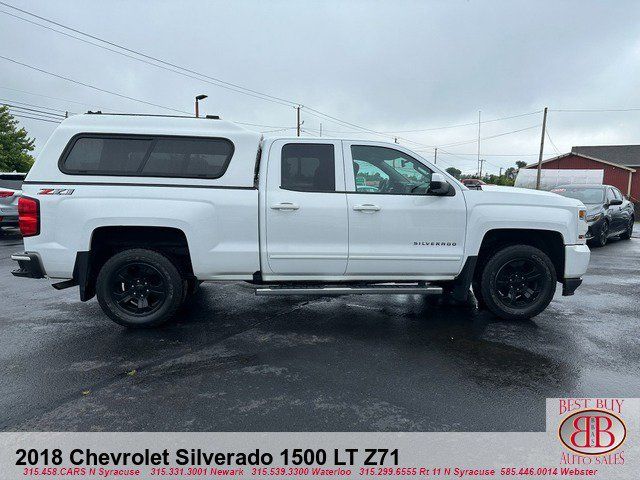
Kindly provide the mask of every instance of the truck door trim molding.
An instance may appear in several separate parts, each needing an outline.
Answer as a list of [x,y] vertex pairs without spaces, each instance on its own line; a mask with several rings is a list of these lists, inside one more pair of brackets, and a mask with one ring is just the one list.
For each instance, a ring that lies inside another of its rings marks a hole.
[[426,255],[411,256],[407,255],[388,255],[384,256],[372,255],[350,255],[349,258],[351,260],[400,260],[423,261],[459,261],[463,258],[460,256],[448,256]]

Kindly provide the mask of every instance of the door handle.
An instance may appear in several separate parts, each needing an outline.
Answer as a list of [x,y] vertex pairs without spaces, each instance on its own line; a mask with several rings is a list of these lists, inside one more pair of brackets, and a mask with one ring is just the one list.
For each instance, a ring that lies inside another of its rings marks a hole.
[[380,211],[380,207],[378,205],[372,204],[364,204],[360,205],[355,205],[352,210],[359,211],[369,211],[371,212]]
[[278,210],[297,210],[300,208],[297,204],[289,202],[283,202],[281,203],[275,204],[271,206],[271,209]]

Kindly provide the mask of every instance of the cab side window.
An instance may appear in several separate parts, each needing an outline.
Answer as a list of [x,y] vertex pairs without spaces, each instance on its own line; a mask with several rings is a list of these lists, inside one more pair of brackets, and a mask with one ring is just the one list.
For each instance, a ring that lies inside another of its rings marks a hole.
[[315,192],[335,192],[335,161],[334,144],[289,143],[283,146],[281,161],[281,188],[287,190]]
[[616,198],[612,188],[607,188],[606,199],[607,203],[609,203]]
[[371,193],[405,195],[416,194],[420,191],[427,191],[431,180],[432,171],[420,162],[398,150],[386,147],[362,145],[352,145],[351,150],[356,191],[360,193]]

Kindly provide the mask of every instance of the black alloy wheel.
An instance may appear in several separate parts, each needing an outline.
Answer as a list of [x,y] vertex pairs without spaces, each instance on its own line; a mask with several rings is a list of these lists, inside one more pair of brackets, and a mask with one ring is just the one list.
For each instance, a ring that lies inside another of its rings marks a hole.
[[114,273],[111,279],[111,294],[116,304],[130,315],[142,316],[147,315],[159,309],[166,300],[168,291],[167,285],[160,271],[152,265],[144,262],[133,262],[124,265]]
[[599,233],[598,244],[601,247],[606,245],[608,238],[609,229],[608,222],[605,221],[601,226]]
[[105,313],[118,324],[129,327],[151,327],[165,322],[174,315],[182,303],[185,296],[186,283],[175,264],[166,256],[159,252],[145,249],[129,249],[117,253],[107,260],[100,270],[96,282],[96,292],[99,304]]
[[517,258],[504,264],[498,271],[495,279],[497,296],[505,306],[513,308],[524,308],[533,304],[538,297],[542,289],[544,273],[540,264],[528,258]]
[[474,286],[474,293],[479,289],[479,306],[485,306],[498,317],[509,320],[523,320],[532,318],[544,310],[552,300],[556,289],[557,279],[554,264],[546,253],[532,245],[519,245],[502,246],[488,257],[480,274],[479,285]]

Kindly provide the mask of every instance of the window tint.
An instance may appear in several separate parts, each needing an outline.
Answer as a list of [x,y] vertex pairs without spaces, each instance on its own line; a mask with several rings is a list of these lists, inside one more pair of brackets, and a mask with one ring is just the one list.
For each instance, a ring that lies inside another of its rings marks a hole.
[[607,198],[607,202],[611,201],[611,200],[615,199],[615,194],[614,194],[612,189],[610,188],[607,189],[607,195],[606,193]]
[[374,146],[352,145],[351,150],[355,183],[357,192],[368,193],[401,194],[409,194],[427,191],[431,180],[432,171],[420,162],[406,154],[392,148]]
[[281,188],[290,190],[303,191],[335,191],[335,165],[334,146],[330,144],[291,143],[283,146],[281,162]]
[[586,204],[600,204],[604,203],[605,190],[603,187],[587,188],[578,186],[574,187],[567,186],[569,187],[562,187],[551,190],[551,192],[567,197],[577,199]]
[[156,142],[142,170],[142,174],[146,176],[206,177],[217,177],[221,176],[232,153],[232,147],[230,142],[218,139],[193,139],[171,138],[160,138]]
[[97,138],[85,137],[76,141],[64,162],[65,171],[82,174],[86,173],[118,174],[135,173],[140,167],[147,151],[152,143],[152,139]]
[[233,153],[233,144],[225,139],[178,137],[88,135],[77,138],[60,165],[63,172],[74,174],[129,176],[143,176],[217,178],[223,174]]

